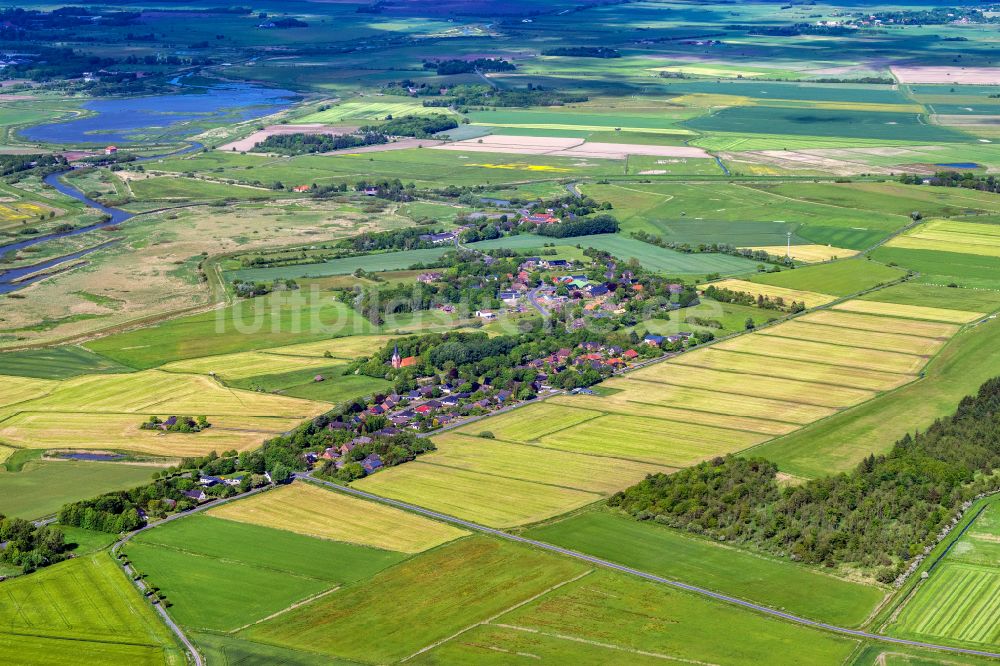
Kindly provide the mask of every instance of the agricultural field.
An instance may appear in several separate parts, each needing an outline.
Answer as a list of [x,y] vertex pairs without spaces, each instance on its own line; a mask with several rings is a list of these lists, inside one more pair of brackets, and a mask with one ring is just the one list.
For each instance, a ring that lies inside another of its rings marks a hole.
[[727,289],[732,291],[748,293],[756,297],[761,296],[773,299],[781,298],[787,303],[797,302],[802,303],[808,308],[824,305],[836,299],[834,295],[767,284],[738,279],[728,279],[700,285],[702,290],[710,284],[720,289]]
[[893,635],[912,637],[922,640],[944,640],[955,644],[971,646],[995,646],[1000,638],[1000,625],[998,619],[996,590],[1000,584],[1000,568],[997,564],[1000,553],[1000,504],[993,500],[974,520],[968,530],[930,571],[930,577],[919,585],[913,597],[906,601],[901,611],[891,625]]
[[4,582],[0,605],[0,641],[6,654],[17,654],[28,663],[51,663],[48,659],[107,664],[127,662],[152,666],[162,664],[180,665],[186,661],[170,633],[108,553],[97,553],[64,562],[30,576]]
[[605,511],[590,511],[530,529],[526,534],[532,538],[589,554],[671,578],[709,587],[714,590],[812,618],[845,626],[859,626],[886,595],[886,591],[873,586],[851,582],[782,560],[771,559],[687,535],[651,522],[640,522]]
[[54,347],[35,350],[16,351],[0,354],[0,375],[12,375],[50,379],[63,379],[85,374],[120,372],[129,372],[131,369],[78,346]]
[[357,545],[314,538],[289,531],[205,516],[192,516],[144,533],[127,544],[125,551],[137,570],[146,575],[147,582],[159,588],[173,604],[172,611],[180,623],[193,628],[217,631],[233,631],[263,619],[296,603],[358,580],[363,580],[401,560],[402,554]]
[[855,259],[799,268],[794,270],[763,274],[752,277],[750,281],[769,286],[824,293],[840,297],[849,296],[905,277],[905,270],[877,262]]
[[244,500],[223,505],[209,511],[207,515],[223,519],[275,528],[324,539],[354,543],[365,546],[407,553],[417,553],[466,535],[465,531],[393,508],[341,494],[307,483],[288,486]]
[[972,254],[993,257],[1000,257],[1000,225],[938,220],[932,220],[890,241],[886,246],[909,249],[943,251],[965,254]]

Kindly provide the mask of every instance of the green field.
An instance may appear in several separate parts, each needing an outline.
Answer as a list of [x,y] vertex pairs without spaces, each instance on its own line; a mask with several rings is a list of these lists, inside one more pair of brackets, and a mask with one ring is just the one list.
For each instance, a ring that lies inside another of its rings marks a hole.
[[232,279],[267,282],[276,279],[282,279],[339,275],[348,275],[359,269],[372,272],[400,270],[419,264],[433,263],[454,247],[447,244],[438,248],[420,249],[344,258],[331,260],[323,263],[264,268],[246,269],[231,271],[226,275]]
[[885,288],[862,296],[860,300],[869,300],[907,305],[977,312],[991,312],[1000,307],[1000,291],[972,289],[958,289],[918,283],[910,281]]
[[293,292],[283,297],[283,291],[273,295],[240,302],[221,310],[174,319],[154,326],[99,339],[87,344],[89,349],[123,364],[140,369],[151,368],[171,361],[279,346],[372,332],[372,325],[352,309],[329,298],[313,298]]
[[714,273],[733,275],[756,271],[758,263],[738,257],[720,254],[702,253],[687,254],[663,248],[617,234],[601,234],[599,235],[554,239],[542,236],[522,235],[476,243],[472,246],[480,249],[497,248],[525,249],[540,248],[549,243],[560,245],[579,245],[604,251],[622,260],[638,259],[644,268],[666,275],[703,275]]
[[155,467],[99,462],[67,461],[54,462],[36,461],[27,463],[17,472],[0,470],[0,514],[25,518],[38,518],[56,513],[65,503],[84,499],[106,492],[138,486],[149,481],[153,472],[160,468]]
[[591,511],[528,530],[527,535],[533,538],[670,578],[679,580],[810,618],[844,626],[858,627],[879,603],[886,592],[875,587],[846,581],[816,570],[689,536],[668,528],[603,511]]
[[0,375],[10,375],[50,379],[62,379],[87,374],[114,372],[127,372],[131,369],[96,354],[82,347],[68,346],[32,350],[4,352],[0,354]]
[[3,582],[0,597],[0,654],[17,655],[16,663],[172,664],[180,666],[185,661],[170,632],[108,554],[98,553],[54,565],[27,576]]
[[154,177],[150,178],[130,181],[129,186],[137,200],[184,200],[205,201],[232,198],[244,200],[267,199],[274,198],[282,193],[260,188],[235,188],[228,184],[190,178],[172,177]]
[[204,516],[193,516],[144,533],[128,544],[125,551],[138,570],[147,576],[147,582],[158,587],[173,604],[171,611],[178,622],[196,629],[230,631],[264,618],[302,600],[349,582],[364,579],[402,559],[400,554],[346,543],[322,540],[282,530]]
[[751,107],[729,107],[713,114],[684,121],[682,127],[708,132],[716,131],[724,132],[780,134],[794,136],[824,136],[847,138],[936,142],[961,141],[966,139],[965,135],[950,129],[925,123],[922,114],[821,109],[815,108],[784,108],[767,106]]
[[970,646],[996,646],[1000,641],[1000,594],[1000,503],[992,500],[974,521],[966,532],[931,570],[929,579],[920,584],[914,596],[905,602],[902,611],[892,625],[892,634],[931,641],[940,640]]
[[761,274],[750,278],[753,282],[775,286],[842,296],[847,296],[905,276],[905,271],[881,263],[859,259],[849,259],[820,265],[810,266],[774,273]]
[[944,286],[955,284],[960,287],[976,289],[1000,290],[1000,258],[987,256],[935,250],[909,249],[893,247],[882,247],[872,253],[874,258],[883,262],[891,262],[920,273],[916,280],[923,283]]
[[503,541],[476,536],[433,550],[378,574],[363,584],[354,585],[241,632],[239,636],[272,644],[291,646],[308,645],[311,650],[332,656],[369,663],[385,663],[402,659],[473,624],[484,621],[557,585],[571,580],[587,571],[583,564]]

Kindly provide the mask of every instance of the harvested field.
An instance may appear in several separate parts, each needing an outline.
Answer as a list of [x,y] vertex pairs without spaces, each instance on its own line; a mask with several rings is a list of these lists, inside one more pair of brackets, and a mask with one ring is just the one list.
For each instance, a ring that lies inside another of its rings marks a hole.
[[546,401],[519,408],[498,416],[492,417],[486,421],[473,423],[456,430],[458,432],[470,435],[476,435],[487,430],[500,440],[519,442],[536,441],[543,436],[600,416],[602,413],[583,410],[569,409],[552,405]]
[[962,67],[940,66],[891,66],[891,71],[901,84],[949,84],[972,85],[1000,85],[1000,68],[992,67]]
[[395,337],[387,335],[357,335],[267,349],[266,354],[289,355],[303,357],[317,356],[322,357],[327,351],[334,359],[354,360],[359,356],[370,352],[384,345]]
[[659,363],[630,374],[631,379],[659,384],[664,383],[676,385],[791,402],[798,402],[826,407],[839,408],[867,400],[875,394],[870,391],[851,387],[812,383],[798,380],[707,369],[698,367],[668,363]]
[[674,471],[662,466],[613,458],[607,458],[546,449],[538,446],[511,443],[453,433],[448,433],[433,438],[438,450],[419,459],[424,463],[509,478],[514,478],[545,484],[551,484],[583,491],[610,494],[635,483],[652,473]]
[[0,375],[0,407],[8,406],[27,401],[46,395],[59,385],[57,381],[5,375]]
[[859,251],[825,245],[811,244],[804,245],[780,246],[757,246],[749,249],[761,250],[773,255],[782,256],[789,254],[793,259],[807,263],[827,261],[855,256]]
[[252,151],[256,144],[274,135],[300,134],[348,134],[357,130],[358,126],[333,126],[316,123],[302,124],[272,125],[259,130],[244,138],[219,146],[218,150],[226,151],[247,152]]
[[550,485],[425,464],[419,460],[371,475],[352,484],[357,488],[383,496],[419,505],[444,513],[483,523],[491,527],[502,528],[540,521],[600,500],[603,495]]
[[843,327],[870,331],[901,334],[926,337],[948,338],[957,333],[960,327],[952,324],[866,315],[858,313],[835,311],[831,309],[819,311],[807,314],[796,319],[796,321]]
[[226,504],[210,510],[208,515],[229,520],[286,530],[320,538],[347,542],[406,553],[417,553],[468,534],[466,531],[388,506],[363,500],[306,483],[297,483],[239,501]]
[[[809,150],[801,149],[799,150],[759,150],[739,152],[724,152],[719,155],[733,170],[740,171],[748,170],[742,165],[751,165],[767,167],[774,167],[778,170],[816,172],[845,176],[861,173],[874,173],[887,175],[893,172],[891,168],[868,165],[862,162],[854,162],[818,153],[825,149]],[[832,153],[836,149],[827,149]]]
[[747,396],[741,396],[713,391],[664,384],[651,388],[650,382],[641,382],[626,378],[615,378],[602,384],[607,387],[620,389],[628,392],[644,403],[730,415],[772,420],[801,425],[829,416],[836,412],[835,408]]
[[245,352],[233,354],[205,357],[174,362],[163,366],[159,369],[169,372],[208,375],[216,375],[225,379],[240,379],[262,375],[282,373],[314,367],[330,366],[331,361],[321,355],[313,356],[296,356],[285,354],[280,355],[260,352]]
[[757,375],[852,387],[876,391],[889,390],[912,380],[912,375],[897,374],[788,359],[766,358],[752,354],[733,352],[712,347],[683,354],[674,359],[673,363],[696,366],[703,368],[749,373]]
[[713,347],[717,349],[750,353],[766,357],[777,357],[839,366],[854,367],[885,372],[907,374],[916,373],[926,362],[925,358],[913,355],[850,347],[796,339],[759,335],[755,334],[725,341]]
[[777,336],[799,340],[827,343],[873,350],[878,350],[927,356],[933,354],[945,342],[944,338],[931,338],[872,331],[866,331],[822,324],[796,321],[791,321],[763,329],[758,334]]
[[868,314],[962,324],[968,323],[984,316],[986,313],[941,308],[863,300],[853,300],[835,305],[832,309]]
[[623,391],[608,396],[584,395],[560,395],[549,399],[550,402],[571,407],[601,410],[611,414],[619,414],[629,416],[644,416],[663,420],[697,424],[769,435],[777,435],[786,434],[797,429],[797,425],[778,421],[742,416],[738,416],[671,407],[645,402],[644,395]]
[[559,450],[623,458],[676,467],[687,466],[713,456],[738,451],[768,439],[763,435],[698,425],[663,421],[651,418],[607,415],[544,437],[540,440],[542,445]]
[[998,225],[936,220],[922,225],[910,232],[892,239],[885,245],[889,247],[962,253],[993,257],[1000,257],[1000,229]]
[[48,412],[19,412],[0,422],[0,440],[25,448],[92,449],[126,450],[158,456],[177,457],[205,455],[210,452],[234,449],[241,451],[255,448],[265,439],[276,436],[293,428],[301,421],[296,418],[274,418],[243,416],[210,416],[212,427],[199,433],[190,434],[172,433],[139,429],[141,422],[147,420],[145,414],[114,414]]
[[[709,283],[716,287],[734,291],[766,296],[773,298],[779,297],[784,299],[787,304],[793,301],[802,302],[809,308],[820,306],[835,300],[834,296],[815,292],[805,291],[769,285],[760,284],[744,280],[728,279]],[[708,284],[701,284],[698,289],[705,289]]]

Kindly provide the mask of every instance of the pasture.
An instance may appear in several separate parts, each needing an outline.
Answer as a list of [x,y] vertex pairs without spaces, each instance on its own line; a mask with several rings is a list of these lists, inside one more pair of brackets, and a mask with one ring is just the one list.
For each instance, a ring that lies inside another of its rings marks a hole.
[[424,107],[420,101],[407,99],[403,101],[383,101],[351,100],[332,106],[324,111],[318,111],[296,119],[299,123],[338,123],[356,120],[374,121],[383,120],[386,116],[399,117],[409,115],[447,114],[451,112],[446,108],[432,108]]
[[920,584],[913,597],[906,602],[891,628],[893,635],[912,637],[922,640],[941,640],[967,645],[994,646],[1000,641],[1000,600],[997,593],[1000,586],[1000,505],[993,500],[966,532],[930,573],[930,578]]
[[[75,663],[118,663],[163,664],[184,664],[183,655],[175,645],[172,635],[108,554],[101,552],[60,563],[27,576],[4,582],[0,603],[0,644],[8,655],[18,654],[18,663],[49,663],[60,655]],[[93,662],[86,660],[88,655],[94,658]]]
[[214,375],[226,380],[234,380],[245,379],[261,375],[269,375],[329,366],[331,361],[320,356],[313,357],[283,354],[283,355],[260,352],[246,352],[236,354],[212,356],[174,362],[162,366],[160,370],[185,374]]
[[143,533],[127,544],[125,551],[137,570],[145,574],[148,583],[158,587],[173,604],[171,611],[178,622],[186,626],[219,631],[231,631],[285,609],[293,604],[351,581],[362,580],[402,559],[402,554],[350,544],[308,537],[294,532],[199,515],[185,518]]
[[131,371],[131,369],[96,354],[82,347],[76,346],[66,346],[22,351],[11,351],[0,353],[0,375],[12,375],[48,379],[63,379],[80,375]]
[[452,636],[459,631],[490,618],[585,573],[588,569],[578,562],[507,542],[476,536],[422,554],[376,575],[363,584],[350,586],[278,617],[246,629],[239,636],[276,645],[298,646],[305,644],[313,651],[353,661],[385,663],[403,659]]
[[417,553],[466,535],[465,531],[403,511],[336,492],[306,483],[295,483],[236,502],[231,502],[209,510],[207,515],[228,520],[285,530],[314,537],[407,553]]
[[964,310],[970,313],[988,313],[1000,308],[1000,292],[984,290],[962,289],[923,284],[914,282],[907,282],[887,287],[861,297],[860,301],[877,301],[884,304],[912,305],[949,310]]
[[66,503],[116,490],[131,488],[148,482],[157,467],[99,462],[62,460],[58,461],[29,461],[18,471],[0,470],[0,514],[11,517],[36,519],[56,513]]
[[808,567],[800,566],[786,560],[774,559],[682,533],[649,521],[641,522],[605,511],[589,511],[527,530],[526,536],[669,578],[687,582],[817,620],[853,627],[861,625],[886,593],[874,586],[847,581]]
[[879,261],[895,263],[919,273],[916,281],[928,284],[943,286],[1000,291],[1000,258],[981,254],[923,249],[912,249],[900,247],[881,247],[871,254]]
[[785,664],[820,663],[842,663],[856,647],[856,640],[832,636],[758,615],[730,605],[722,605],[669,587],[620,574],[601,570],[559,588],[534,601],[501,616],[495,623],[520,632],[536,632],[567,642],[593,640],[612,649],[604,661],[629,660],[637,650],[673,660],[690,660],[726,665],[753,663]]
[[904,277],[906,273],[902,269],[885,265],[874,261],[867,261],[860,259],[852,259],[782,271],[755,275],[749,280],[761,284],[799,290],[817,292],[841,297],[851,295]]

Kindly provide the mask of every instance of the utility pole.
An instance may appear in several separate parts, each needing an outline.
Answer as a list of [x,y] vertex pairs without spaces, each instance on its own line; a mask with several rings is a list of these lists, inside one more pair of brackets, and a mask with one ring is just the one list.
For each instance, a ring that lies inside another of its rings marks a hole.
[[790,242],[792,233],[789,230],[787,233],[786,231],[787,237],[787,238],[786,258],[790,259]]

